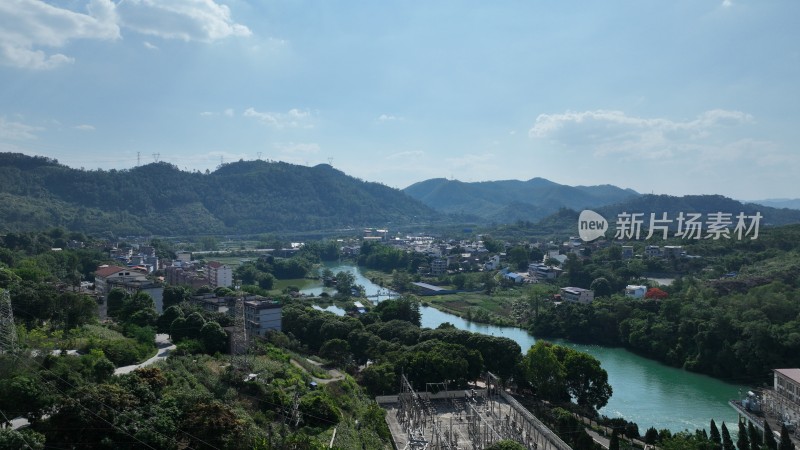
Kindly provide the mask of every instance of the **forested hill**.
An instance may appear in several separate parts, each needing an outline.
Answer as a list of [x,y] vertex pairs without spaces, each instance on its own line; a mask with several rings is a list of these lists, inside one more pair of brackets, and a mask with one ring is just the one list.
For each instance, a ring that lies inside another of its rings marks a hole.
[[0,152],[0,232],[43,229],[58,226],[75,231],[94,233],[179,235],[314,230],[344,227],[381,226],[392,224],[437,220],[438,213],[402,192],[380,184],[361,181],[324,164],[308,167],[279,162],[243,161],[226,164],[211,173],[187,172],[167,163],[153,163],[128,170],[88,171],[69,168],[52,159]]
[[505,223],[519,220],[536,221],[548,216],[563,208],[577,209],[594,208],[623,201],[638,196],[638,192],[610,185],[592,186],[571,186],[563,185],[541,178],[534,178],[526,181],[510,180],[479,182],[464,182],[439,178],[423,181],[412,185],[404,189],[406,193],[429,206],[442,212],[477,216],[490,222]]

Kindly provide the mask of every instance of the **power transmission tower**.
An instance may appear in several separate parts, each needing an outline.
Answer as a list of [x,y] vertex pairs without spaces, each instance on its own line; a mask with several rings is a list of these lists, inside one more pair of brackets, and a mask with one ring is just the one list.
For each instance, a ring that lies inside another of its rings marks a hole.
[[262,152],[257,152],[257,160],[261,160]]
[[140,166],[141,162],[141,153],[139,152],[137,152],[137,167]]
[[160,153],[153,153],[152,155],[154,158],[154,162],[157,163],[158,163],[159,157],[160,157]]
[[18,349],[18,345],[16,329],[13,314],[9,292],[5,290],[0,290],[0,353],[15,353]]
[[329,157],[328,159],[330,167],[331,165],[332,167],[333,158],[334,157]]
[[245,324],[243,298],[242,296],[238,295],[235,299],[234,314],[234,332],[232,336],[232,355],[241,355],[245,353],[247,348]]

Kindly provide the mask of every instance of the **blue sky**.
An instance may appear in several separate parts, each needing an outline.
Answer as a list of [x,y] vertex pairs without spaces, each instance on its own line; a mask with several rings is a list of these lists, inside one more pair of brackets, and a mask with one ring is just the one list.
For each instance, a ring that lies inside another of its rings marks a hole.
[[350,175],[400,188],[428,178],[443,177],[472,181],[542,177],[564,184],[613,184],[639,191],[680,195],[717,193],[740,199],[800,198],[800,26],[800,3],[795,0],[693,0],[442,2],[258,0],[5,0],[0,3],[0,150],[52,157],[72,167],[126,169],[158,159],[188,170],[212,170],[222,162],[262,158],[310,165],[329,163]]

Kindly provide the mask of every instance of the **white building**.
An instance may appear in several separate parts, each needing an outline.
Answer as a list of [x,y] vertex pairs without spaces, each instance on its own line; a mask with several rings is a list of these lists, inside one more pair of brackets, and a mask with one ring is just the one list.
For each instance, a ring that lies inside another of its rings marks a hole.
[[212,288],[221,287],[229,287],[233,285],[233,272],[231,267],[216,261],[212,261],[207,264],[209,284]]
[[592,290],[575,287],[565,287],[560,289],[561,296],[562,300],[576,303],[580,303],[587,304],[593,302],[594,293]]
[[282,307],[281,303],[273,300],[259,299],[261,300],[246,300],[243,302],[245,319],[245,326],[248,336],[258,335],[263,337],[268,330],[272,330],[281,331],[281,327]]
[[649,287],[642,285],[627,285],[625,289],[625,294],[627,297],[638,298],[644,298],[645,295]]
[[110,282],[114,281],[123,282],[127,282],[138,281],[143,282],[147,281],[146,275],[139,271],[124,267],[117,266],[101,265],[95,272],[95,290],[98,294],[107,295],[111,289]]

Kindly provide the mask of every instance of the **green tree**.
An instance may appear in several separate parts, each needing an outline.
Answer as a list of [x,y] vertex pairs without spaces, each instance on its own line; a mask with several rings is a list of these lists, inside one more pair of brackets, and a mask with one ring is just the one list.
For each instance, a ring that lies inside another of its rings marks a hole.
[[485,447],[485,450],[526,450],[526,447],[519,443],[515,441],[511,440],[504,440],[496,442],[488,447]]
[[748,425],[747,430],[750,443],[750,450],[760,450],[762,445],[763,441],[762,437],[760,433],[755,427],[751,421],[748,421]]
[[778,446],[778,450],[794,450],[795,447],[791,440],[789,432],[785,424],[782,424],[781,427],[780,437],[780,441]]
[[200,338],[207,353],[212,354],[217,352],[224,353],[228,347],[228,336],[219,324],[214,321],[209,321],[202,325],[200,329]]
[[711,419],[710,426],[710,441],[715,444],[715,449],[718,449],[721,445],[721,436],[714,419]]
[[565,382],[566,372],[564,367],[559,361],[553,349],[553,345],[543,340],[539,340],[529,349],[522,362],[525,381],[529,383],[532,388],[540,399],[554,401],[560,401],[567,397]]
[[[655,444],[658,440],[658,431],[655,427],[652,427],[648,428],[645,434],[644,441],[645,443],[650,444]],[[717,428],[714,424],[713,426],[715,430]],[[712,419],[712,425],[713,421]]]
[[777,445],[778,445],[773,432],[770,427],[768,422],[764,419],[764,446],[769,450],[777,450]]
[[337,338],[335,339],[331,339],[325,342],[320,349],[320,356],[324,358],[328,359],[341,368],[347,362],[350,357],[350,347],[347,341]]
[[45,448],[46,437],[38,432],[29,428],[17,430],[13,430],[9,428],[0,428],[0,449],[8,449],[41,450]]
[[610,439],[609,444],[608,450],[620,450],[620,442],[619,437],[616,430],[614,430]]
[[529,252],[525,247],[521,246],[516,246],[511,248],[507,254],[507,258],[512,267],[516,270],[527,270],[529,262]]
[[609,297],[612,293],[612,288],[610,283],[606,277],[600,277],[593,280],[589,288],[594,292],[595,297]]
[[734,450],[735,447],[727,427],[724,421],[723,422],[721,428],[722,446],[723,450]]
[[742,420],[739,420],[738,425],[738,434],[737,441],[736,445],[738,450],[750,450],[750,444],[747,432],[747,428]]
[[107,314],[112,317],[116,318],[123,309],[124,303],[128,296],[128,295],[124,290],[117,288],[113,288],[109,293],[106,300],[107,308]]
[[180,304],[180,303],[189,299],[190,291],[186,287],[182,286],[177,286],[169,285],[164,287],[162,299],[163,301],[163,310],[165,310],[171,306]]
[[569,394],[576,399],[579,406],[591,406],[596,409],[600,409],[606,405],[612,394],[612,389],[608,381],[608,376],[606,371],[602,369],[599,361],[591,355],[567,348],[567,355],[563,362],[565,370],[565,380]]
[[344,271],[340,271],[335,275],[336,281],[336,289],[339,293],[347,296],[351,295],[351,291],[355,286],[355,276],[350,272]]

